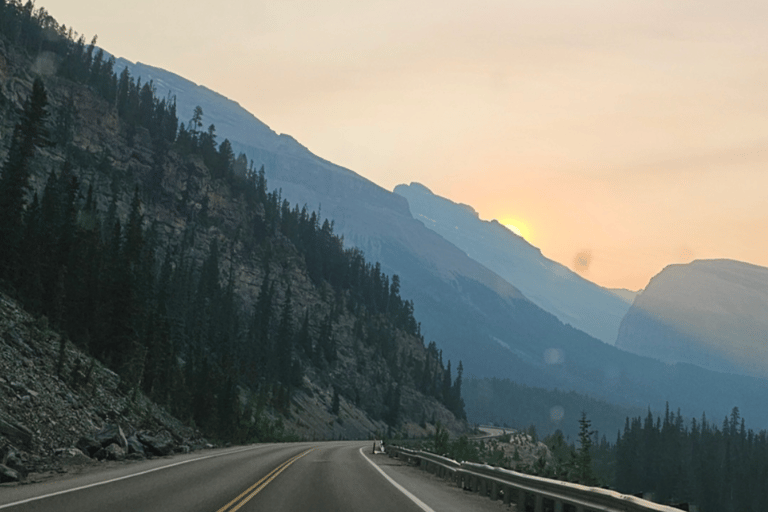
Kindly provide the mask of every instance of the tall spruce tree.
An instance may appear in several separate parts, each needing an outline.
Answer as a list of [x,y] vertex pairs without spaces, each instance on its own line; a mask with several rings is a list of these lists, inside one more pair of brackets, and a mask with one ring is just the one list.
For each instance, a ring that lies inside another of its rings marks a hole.
[[3,242],[0,246],[0,277],[13,283],[20,274],[21,261],[23,257],[20,251],[24,230],[23,216],[29,190],[29,181],[33,159],[36,149],[47,143],[48,132],[46,127],[48,99],[42,79],[36,78],[33,84],[32,92],[26,101],[19,121],[15,126],[8,155],[0,177],[0,238]]

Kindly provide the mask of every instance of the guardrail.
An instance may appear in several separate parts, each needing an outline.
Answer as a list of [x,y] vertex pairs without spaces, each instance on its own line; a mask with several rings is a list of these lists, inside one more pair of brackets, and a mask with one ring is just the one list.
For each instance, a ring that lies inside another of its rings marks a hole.
[[424,470],[451,481],[460,488],[477,492],[494,500],[503,500],[505,504],[515,503],[518,512],[524,512],[530,508],[535,512],[544,512],[545,502],[549,502],[547,508],[559,512],[570,510],[577,512],[680,512],[679,509],[658,504],[632,496],[624,495],[618,492],[528,475],[483,464],[460,462],[433,454],[390,445],[386,450],[390,457],[397,457]]
[[[514,432],[514,430],[510,428],[504,428],[486,425],[479,425],[478,429],[482,430],[485,429],[486,431],[486,435],[477,436],[472,439],[478,440],[493,439],[497,439],[505,436]],[[487,433],[490,430],[500,431],[502,433],[498,434]]]

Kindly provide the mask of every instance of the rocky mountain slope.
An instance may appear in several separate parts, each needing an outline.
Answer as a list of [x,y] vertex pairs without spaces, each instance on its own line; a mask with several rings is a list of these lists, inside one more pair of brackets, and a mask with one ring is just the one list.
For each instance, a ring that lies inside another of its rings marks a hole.
[[768,318],[764,315],[768,308],[768,268],[730,260],[698,260],[688,264],[668,266],[652,279],[646,289],[638,296],[621,324],[617,346],[631,352],[656,358],[668,363],[684,362],[718,371],[768,378]]
[[614,293],[583,278],[566,267],[543,256],[540,250],[496,221],[482,221],[471,206],[456,203],[434,194],[426,187],[417,182],[409,185],[398,185],[393,192],[406,198],[413,216],[431,229],[512,284],[536,305],[556,316],[559,320],[609,344],[615,343],[621,321],[630,305]]
[[[50,327],[46,318],[34,318],[6,295],[0,294],[0,418],[0,461],[7,469],[0,468],[0,481],[21,479],[31,472],[38,473],[63,470],[72,465],[92,464],[96,462],[75,447],[82,438],[89,438],[114,426],[122,429],[125,443],[112,458],[127,456],[127,439],[142,437],[163,439],[163,454],[205,447],[208,443],[199,431],[184,424],[141,394],[129,397],[119,387],[121,377],[65,340]],[[146,453],[152,453],[147,444]]]
[[[455,382],[435,344],[424,345],[410,300],[402,299],[399,281],[365,259],[359,251],[345,250],[328,222],[268,191],[264,174],[238,165],[228,140],[219,141],[213,129],[179,127],[176,104],[129,76],[113,74],[110,60],[91,45],[69,39],[52,20],[42,15],[21,16],[16,5],[0,4],[0,161],[0,221],[5,244],[0,251],[0,284],[37,318],[63,333],[80,352],[101,361],[117,375],[118,391],[133,405],[144,394],[184,421],[224,441],[276,440],[287,435],[305,438],[366,437],[375,431],[396,430],[419,433],[428,419],[461,431],[460,371]],[[47,418],[9,413],[33,432]],[[27,333],[8,334],[38,352]],[[72,425],[73,434],[86,435],[93,424]],[[36,371],[47,372],[51,367],[27,356]],[[18,30],[24,37],[7,37]]]
[[243,151],[257,168],[263,164],[271,185],[280,187],[284,196],[297,203],[322,208],[322,215],[332,219],[346,246],[360,247],[369,258],[380,261],[384,270],[402,277],[402,295],[411,298],[425,338],[436,340],[447,358],[463,360],[467,373],[479,377],[509,378],[529,386],[572,390],[622,406],[662,409],[665,401],[682,406],[686,415],[698,416],[703,410],[716,415],[727,414],[735,404],[758,425],[768,424],[768,415],[762,406],[763,381],[703,371],[689,364],[669,365],[619,350],[563,323],[554,316],[535,305],[507,281],[470,258],[466,253],[412,217],[405,199],[387,191],[356,174],[312,154],[290,136],[276,134],[233,101],[170,72],[142,64],[127,63],[129,71],[170,89],[184,108],[201,105],[207,123],[214,123],[219,134],[229,137],[238,151]]

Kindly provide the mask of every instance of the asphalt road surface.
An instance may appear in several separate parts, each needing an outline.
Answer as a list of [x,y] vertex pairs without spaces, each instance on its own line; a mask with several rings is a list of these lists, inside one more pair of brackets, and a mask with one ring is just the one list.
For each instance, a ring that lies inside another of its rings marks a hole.
[[481,511],[509,511],[515,509],[457,488],[445,481],[383,455],[372,455],[372,442],[364,441],[270,444],[207,451],[116,466],[103,471],[93,471],[38,484],[12,486],[0,485],[0,511],[5,512],[175,512],[298,511],[434,512],[476,510]]

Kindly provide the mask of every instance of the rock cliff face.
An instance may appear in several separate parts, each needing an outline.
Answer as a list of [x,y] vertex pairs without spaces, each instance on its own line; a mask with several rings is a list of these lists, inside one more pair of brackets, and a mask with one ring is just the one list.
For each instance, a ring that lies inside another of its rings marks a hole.
[[768,268],[730,260],[699,260],[689,264],[669,266],[651,280],[647,288],[637,297],[622,323],[617,342],[618,347],[670,363],[685,362],[716,371],[768,378],[768,319],[765,314],[768,309]]

